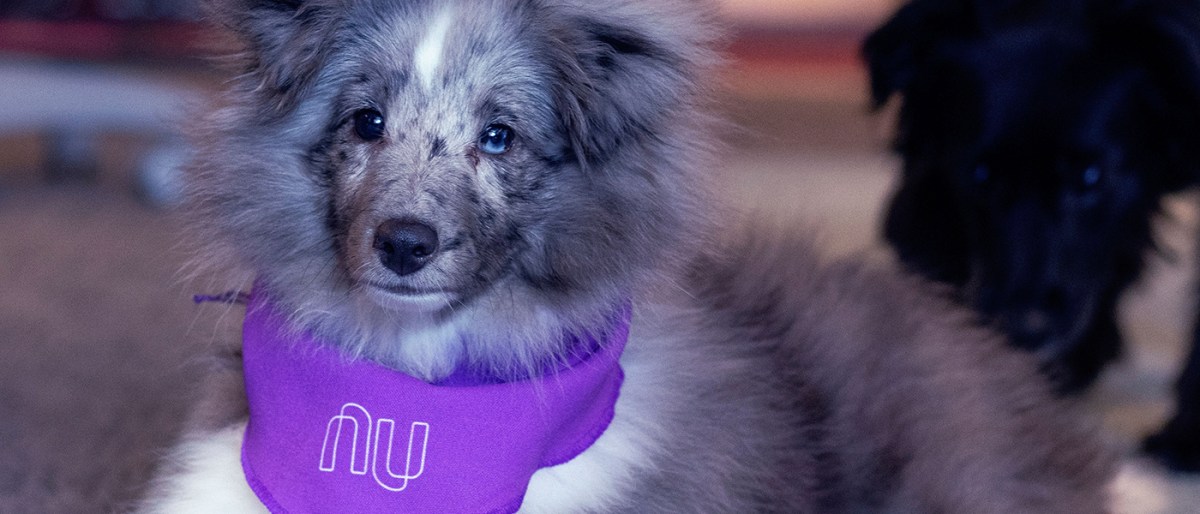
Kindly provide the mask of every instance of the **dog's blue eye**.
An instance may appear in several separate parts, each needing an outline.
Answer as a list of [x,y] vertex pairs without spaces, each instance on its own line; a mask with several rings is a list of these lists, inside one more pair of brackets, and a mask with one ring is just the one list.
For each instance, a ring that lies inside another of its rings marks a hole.
[[486,128],[480,138],[478,145],[483,152],[494,155],[500,155],[508,152],[512,144],[514,137],[514,132],[510,127],[500,124],[493,124]]
[[1097,166],[1089,166],[1082,174],[1080,178],[1081,180],[1081,185],[1086,189],[1094,187],[1099,184],[1103,176],[1102,170]]
[[354,113],[354,119],[355,131],[358,136],[365,141],[374,141],[382,138],[385,133],[385,119],[381,113],[372,109],[364,109]]
[[985,184],[990,178],[990,170],[987,166],[981,165],[976,167],[973,173],[972,177],[975,183],[979,185]]

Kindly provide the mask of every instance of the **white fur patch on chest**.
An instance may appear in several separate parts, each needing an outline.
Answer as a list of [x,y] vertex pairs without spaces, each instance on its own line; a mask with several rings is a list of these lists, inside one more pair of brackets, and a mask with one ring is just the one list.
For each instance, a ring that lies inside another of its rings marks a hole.
[[592,447],[569,462],[550,468],[543,469],[534,474],[526,493],[520,512],[525,514],[575,512],[593,509],[610,503],[623,496],[630,479],[630,471],[639,467],[639,463],[644,460],[639,433],[627,424],[614,422]]
[[217,512],[247,514],[269,514],[267,510],[247,484],[240,460],[242,440],[246,426],[244,422],[198,439],[187,441],[178,448],[176,456],[183,468],[183,472],[169,477],[167,482],[162,485],[163,496],[146,507],[145,511],[178,514],[209,514]]
[[438,14],[421,41],[416,48],[414,56],[414,62],[416,74],[427,91],[432,89],[435,77],[444,58],[445,50],[450,27],[454,19],[453,12],[448,8],[443,10]]
[[661,407],[671,392],[664,390],[661,376],[670,366],[670,351],[658,353],[671,344],[661,337],[653,337],[653,341],[631,335],[622,364],[626,378],[616,405],[615,416],[609,427],[588,450],[566,463],[537,471],[533,476],[519,512],[523,514],[545,514],[605,510],[628,495],[637,484],[639,471],[655,468],[655,455],[661,453],[664,439],[671,436]]

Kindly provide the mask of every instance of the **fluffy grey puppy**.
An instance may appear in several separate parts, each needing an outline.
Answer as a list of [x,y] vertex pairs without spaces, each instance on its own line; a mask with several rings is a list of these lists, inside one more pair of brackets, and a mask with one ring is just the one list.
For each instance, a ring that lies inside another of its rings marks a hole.
[[[705,176],[712,170],[713,124],[705,114],[717,32],[709,3],[681,0],[219,0],[209,7],[241,45],[225,102],[199,125],[201,152],[188,177],[188,196],[202,263],[252,276],[290,315],[291,324],[336,342],[345,352],[432,382],[466,364],[501,379],[525,378],[569,353],[558,333],[589,330],[626,297],[633,297],[633,329],[621,362],[626,374],[612,424],[589,449],[569,462],[535,473],[521,512],[1104,512],[1110,464],[1094,439],[1043,392],[1024,357],[1009,354],[988,334],[969,328],[967,315],[919,293],[917,283],[858,264],[822,265],[808,246],[787,237],[753,236],[719,244]],[[210,393],[144,509],[169,512],[251,512],[263,509],[245,483],[237,458],[247,416],[236,351],[225,369],[215,371]]]

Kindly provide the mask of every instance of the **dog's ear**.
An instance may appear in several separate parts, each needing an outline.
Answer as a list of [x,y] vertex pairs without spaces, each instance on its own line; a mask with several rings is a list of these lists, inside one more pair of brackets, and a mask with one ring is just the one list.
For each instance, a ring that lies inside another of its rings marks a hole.
[[1133,65],[1145,69],[1160,96],[1152,101],[1157,105],[1147,106],[1164,113],[1165,119],[1160,121],[1162,131],[1167,134],[1162,144],[1167,145],[1162,156],[1174,165],[1160,177],[1166,190],[1172,191],[1200,183],[1200,3],[1169,0],[1138,0],[1119,2],[1114,0],[1107,11],[1101,14],[1102,22],[1094,31],[1109,42],[1109,52],[1122,55]]
[[899,9],[894,15],[865,39],[861,49],[861,56],[867,65],[870,77],[872,107],[879,108],[894,94],[904,92],[925,63],[942,48],[948,48],[957,43],[980,37],[1009,23],[1070,15],[1080,8],[1079,0],[1057,0],[1050,2],[1039,0],[914,0]]
[[310,86],[332,45],[330,31],[338,15],[338,0],[207,0],[205,6],[208,17],[231,34],[235,47],[230,62],[240,76],[253,81],[251,85],[256,92],[267,97],[267,101],[261,103],[277,114],[289,110]]
[[893,94],[905,91],[922,65],[936,50],[938,45],[946,44],[974,33],[978,31],[978,20],[972,0],[915,0],[903,6],[888,20],[865,38],[860,54],[866,63],[870,76],[871,98],[873,107],[880,108]]
[[585,165],[602,161],[623,151],[627,147],[645,144],[659,134],[677,129],[670,123],[684,119],[692,119],[690,106],[699,99],[710,78],[709,74],[718,60],[713,46],[720,37],[712,21],[714,14],[708,2],[599,2],[586,2],[564,9],[562,26],[556,36],[560,43],[559,73],[563,75],[557,100],[577,158]]

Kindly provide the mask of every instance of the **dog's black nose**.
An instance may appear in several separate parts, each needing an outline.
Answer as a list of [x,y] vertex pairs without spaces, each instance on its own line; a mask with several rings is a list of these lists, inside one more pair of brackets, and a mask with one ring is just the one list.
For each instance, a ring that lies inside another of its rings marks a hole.
[[438,249],[438,236],[435,230],[427,225],[409,220],[399,220],[394,219],[383,222],[376,230],[373,246],[384,266],[401,276],[413,274],[423,268],[435,255]]

